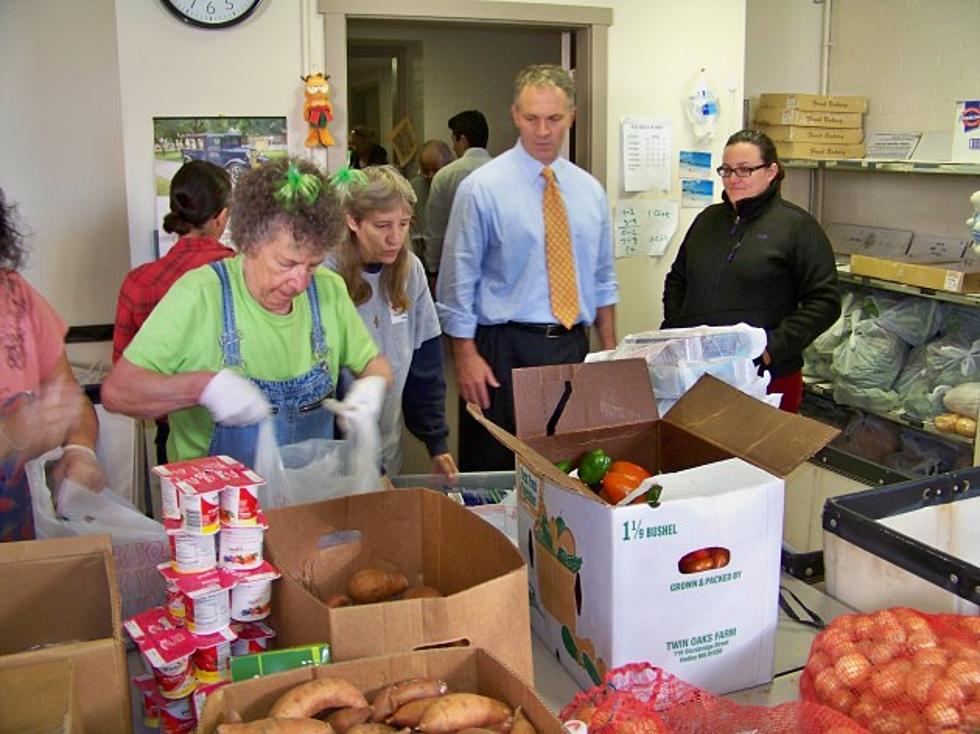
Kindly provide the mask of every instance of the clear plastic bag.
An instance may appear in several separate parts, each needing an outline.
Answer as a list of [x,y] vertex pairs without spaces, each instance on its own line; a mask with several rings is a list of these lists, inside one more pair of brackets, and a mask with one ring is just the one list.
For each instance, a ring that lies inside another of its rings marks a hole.
[[832,366],[836,386],[846,385],[857,390],[890,390],[905,363],[908,347],[902,339],[873,320],[862,320],[854,326],[852,334],[835,349]]
[[942,322],[942,309],[937,301],[915,297],[906,297],[889,302],[876,319],[881,326],[900,337],[911,346],[921,346],[931,339],[939,332]]
[[350,421],[347,440],[314,439],[279,447],[271,420],[266,420],[260,425],[256,449],[255,471],[266,479],[266,485],[260,491],[260,502],[267,507],[281,507],[319,501],[381,489],[380,470],[380,437],[377,424],[366,425],[359,421]]
[[949,410],[970,418],[976,418],[980,412],[980,382],[967,382],[953,387],[945,393],[943,400],[945,407]]
[[56,449],[28,463],[26,468],[31,496],[36,535],[40,539],[107,533],[111,535],[118,584],[122,600],[123,617],[127,617],[165,601],[165,583],[155,567],[169,558],[168,541],[162,525],[141,513],[135,506],[109,489],[96,493],[67,480],[57,490],[57,507],[47,482],[46,464],[61,458],[61,449]]

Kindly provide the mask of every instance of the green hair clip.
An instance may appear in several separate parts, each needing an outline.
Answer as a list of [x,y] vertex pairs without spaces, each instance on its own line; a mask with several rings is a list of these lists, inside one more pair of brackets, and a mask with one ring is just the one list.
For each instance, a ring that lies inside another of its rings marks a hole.
[[296,206],[297,200],[301,199],[308,206],[312,205],[319,196],[321,189],[321,179],[314,173],[302,173],[295,163],[290,163],[287,169],[284,183],[275,194],[275,198],[281,202],[290,210]]
[[369,182],[367,177],[361,170],[350,167],[350,159],[348,163],[339,169],[330,177],[329,181],[332,187],[345,199],[352,188],[367,185]]

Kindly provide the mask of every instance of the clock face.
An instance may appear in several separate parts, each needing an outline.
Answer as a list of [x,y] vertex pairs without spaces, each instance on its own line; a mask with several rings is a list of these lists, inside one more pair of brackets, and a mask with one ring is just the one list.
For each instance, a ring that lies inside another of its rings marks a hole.
[[258,6],[262,0],[162,0],[164,5],[177,17],[186,23],[203,28],[225,28],[241,22],[251,15]]

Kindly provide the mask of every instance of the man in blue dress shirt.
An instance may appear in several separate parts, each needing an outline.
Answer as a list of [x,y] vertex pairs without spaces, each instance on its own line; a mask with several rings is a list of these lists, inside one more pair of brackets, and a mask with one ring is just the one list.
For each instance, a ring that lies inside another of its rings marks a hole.
[[[461,400],[479,404],[490,419],[510,432],[515,431],[511,369],[582,361],[589,350],[589,327],[594,325],[601,349],[615,347],[615,304],[618,300],[618,286],[614,270],[609,209],[604,190],[595,177],[558,155],[574,119],[574,84],[568,71],[553,65],[537,65],[524,68],[515,80],[511,114],[520,136],[515,146],[470,174],[460,185],[452,207],[437,286],[437,309],[444,332],[450,337]],[[552,170],[567,213],[577,285],[579,313],[569,329],[559,323],[552,310],[546,261],[544,219],[542,207],[546,166]],[[460,469],[466,472],[513,469],[514,454],[495,441],[461,407],[459,435]]]

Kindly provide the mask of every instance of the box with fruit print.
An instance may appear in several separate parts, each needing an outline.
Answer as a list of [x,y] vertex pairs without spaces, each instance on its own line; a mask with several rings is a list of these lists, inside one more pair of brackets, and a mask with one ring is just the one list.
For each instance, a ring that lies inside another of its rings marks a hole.
[[[770,407],[712,377],[703,377],[663,418],[659,418],[645,363],[637,359],[514,370],[517,436],[513,436],[471,410],[496,438],[516,451],[519,545],[528,562],[532,626],[583,688],[597,684],[607,669],[646,660],[693,684],[721,693],[761,684],[772,679],[784,491],[782,477],[836,436],[836,429]],[[613,459],[643,467],[652,475],[624,494],[601,483]],[[577,476],[564,473],[559,463],[577,468]]]

